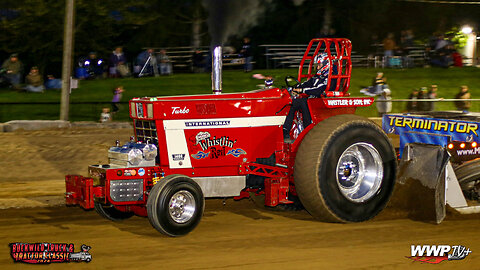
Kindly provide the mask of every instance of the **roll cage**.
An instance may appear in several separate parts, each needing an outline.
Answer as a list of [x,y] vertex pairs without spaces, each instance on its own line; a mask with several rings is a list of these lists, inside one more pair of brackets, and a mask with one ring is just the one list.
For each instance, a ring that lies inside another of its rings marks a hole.
[[315,75],[315,69],[314,60],[315,56],[321,53],[326,53],[330,62],[330,67],[327,86],[325,92],[326,96],[349,96],[348,89],[350,85],[350,81],[352,66],[351,57],[352,45],[350,40],[343,38],[317,38],[310,41],[299,65],[298,78],[298,82],[305,78],[309,79]]

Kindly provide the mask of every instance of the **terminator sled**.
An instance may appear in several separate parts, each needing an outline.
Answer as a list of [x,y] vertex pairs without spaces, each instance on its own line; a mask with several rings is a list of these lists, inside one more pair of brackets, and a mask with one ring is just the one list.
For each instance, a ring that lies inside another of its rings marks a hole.
[[118,145],[109,149],[109,164],[88,166],[88,176],[66,175],[66,205],[79,205],[85,209],[95,209],[101,216],[114,221],[126,219],[134,215],[146,216],[157,230],[170,236],[186,235],[197,226],[203,214],[205,198],[214,198],[264,196],[264,206],[273,207],[300,202],[311,215],[320,220],[330,222],[359,222],[374,218],[385,206],[393,189],[396,172],[396,158],[394,150],[382,129],[367,119],[354,114],[357,107],[370,106],[374,98],[348,98],[351,70],[351,42],[346,39],[327,38],[311,40],[299,66],[298,81],[314,75],[313,58],[320,53],[327,53],[331,68],[327,90],[322,98],[308,98],[308,105],[313,123],[303,130],[300,111],[290,133],[293,143],[284,143],[282,127],[292,99],[290,92],[292,80],[287,80],[288,88],[270,88],[231,94],[221,94],[221,46],[214,49],[212,80],[214,94],[204,95],[133,98],[129,104],[135,138],[122,146]]

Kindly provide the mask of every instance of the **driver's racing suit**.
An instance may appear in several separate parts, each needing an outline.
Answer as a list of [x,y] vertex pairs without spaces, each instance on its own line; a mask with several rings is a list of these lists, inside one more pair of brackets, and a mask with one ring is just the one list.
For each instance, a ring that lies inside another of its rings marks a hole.
[[[312,77],[308,80],[302,83],[295,88],[302,89],[302,93],[309,95],[309,97],[320,97],[325,92],[328,82],[329,65],[320,70]],[[290,139],[289,133],[292,127],[295,114],[295,112],[299,110],[302,112],[303,120],[303,127],[305,128],[312,123],[311,116],[309,111],[307,102],[308,98],[293,97],[292,104],[289,112],[285,120],[283,128],[283,133],[284,139]],[[331,85],[336,85],[336,82],[331,81]]]

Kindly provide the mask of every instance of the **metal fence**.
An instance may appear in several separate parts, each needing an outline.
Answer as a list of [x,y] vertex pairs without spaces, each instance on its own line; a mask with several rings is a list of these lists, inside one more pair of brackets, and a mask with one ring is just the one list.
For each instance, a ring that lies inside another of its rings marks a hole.
[[[391,111],[388,113],[421,113],[427,111],[455,111],[476,112],[480,112],[480,99],[442,99],[403,99],[381,100],[376,99],[373,105],[369,107],[361,107],[357,109],[357,113],[364,116],[371,117],[380,116],[380,114],[377,106],[381,103],[390,102],[391,104]],[[456,102],[468,102],[470,105],[468,109],[461,109],[456,107]],[[422,106],[419,104],[429,102],[433,105],[431,110],[422,110],[427,106]],[[407,106],[409,105],[413,105],[414,103],[418,106]]]
[[[13,120],[58,120],[60,113],[60,102],[2,102],[0,105],[0,122],[5,122]],[[72,121],[99,121],[101,112],[103,108],[107,108],[111,109],[111,102],[70,102],[70,108],[69,119]],[[120,102],[119,105],[120,110],[116,113],[112,115],[113,120],[118,120],[125,121],[129,120],[129,111],[128,102]]]

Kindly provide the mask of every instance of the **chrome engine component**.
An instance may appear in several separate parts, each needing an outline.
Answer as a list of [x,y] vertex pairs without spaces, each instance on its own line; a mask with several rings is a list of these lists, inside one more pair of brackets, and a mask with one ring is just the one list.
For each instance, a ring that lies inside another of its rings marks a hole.
[[143,195],[143,179],[130,179],[128,180],[116,180],[110,181],[110,196],[112,200],[117,202],[132,201],[138,201],[142,199]]
[[151,144],[129,142],[121,147],[115,146],[110,148],[108,152],[109,163],[113,166],[128,167],[151,166],[155,166],[155,159],[157,155],[157,148],[155,145]]

